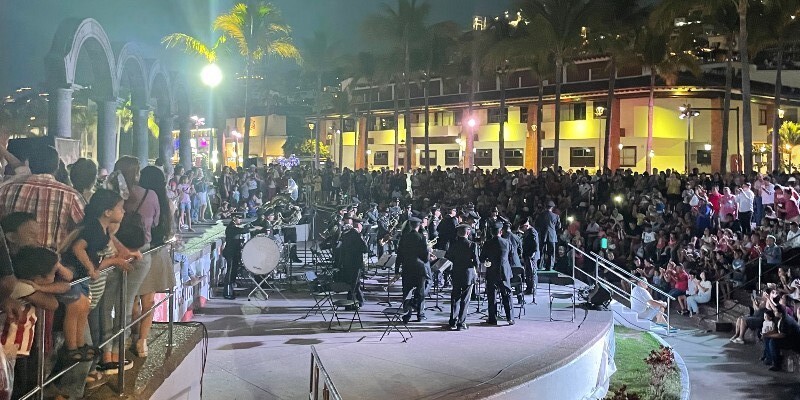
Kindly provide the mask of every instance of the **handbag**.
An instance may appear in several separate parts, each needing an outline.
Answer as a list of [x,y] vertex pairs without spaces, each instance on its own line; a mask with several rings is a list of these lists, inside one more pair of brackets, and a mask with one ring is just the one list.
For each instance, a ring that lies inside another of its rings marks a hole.
[[122,245],[129,249],[138,249],[144,246],[146,242],[145,231],[143,219],[139,211],[149,192],[149,189],[147,189],[136,209],[132,212],[126,212],[120,224],[119,229],[115,235]]

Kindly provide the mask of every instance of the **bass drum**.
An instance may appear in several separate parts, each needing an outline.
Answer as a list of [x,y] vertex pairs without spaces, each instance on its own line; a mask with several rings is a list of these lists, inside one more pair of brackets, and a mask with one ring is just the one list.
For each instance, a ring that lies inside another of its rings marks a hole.
[[252,238],[246,242],[242,250],[242,263],[247,270],[256,275],[268,275],[276,269],[279,263],[281,256],[281,249],[276,241],[265,235],[259,235]]

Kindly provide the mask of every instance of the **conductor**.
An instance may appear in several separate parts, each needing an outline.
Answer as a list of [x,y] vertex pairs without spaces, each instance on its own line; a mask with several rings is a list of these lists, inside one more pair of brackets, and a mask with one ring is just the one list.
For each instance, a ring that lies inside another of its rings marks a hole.
[[488,316],[487,323],[491,325],[497,325],[497,305],[495,295],[498,290],[505,310],[506,318],[510,326],[516,324],[512,317],[510,300],[512,291],[510,280],[512,273],[511,266],[509,260],[510,245],[508,240],[502,237],[504,230],[504,225],[503,221],[496,221],[493,225],[487,226],[491,235],[482,247],[480,258],[481,262],[489,261],[491,265],[487,268],[486,275],[486,295],[488,299]]
[[535,227],[538,232],[540,243],[540,254],[544,268],[548,270],[553,270],[555,263],[555,254],[556,244],[558,240],[558,232],[562,231],[560,217],[552,211],[555,207],[554,201],[548,201],[546,205],[546,210],[540,213],[537,218],[535,223]]
[[222,254],[226,261],[227,266],[227,270],[225,282],[224,298],[230,300],[236,299],[233,287],[242,261],[242,244],[241,235],[249,232],[249,228],[245,227],[239,227],[240,220],[238,216],[234,215],[226,228],[225,233],[226,241]]
[[348,298],[352,300],[354,295],[359,308],[363,305],[364,297],[359,282],[360,275],[364,267],[364,254],[369,252],[367,245],[360,234],[363,229],[362,220],[354,218],[352,220],[352,228],[343,233],[340,240],[337,251],[337,263],[342,274],[342,280],[350,285],[353,289],[348,294]]
[[478,265],[479,260],[477,244],[467,239],[471,227],[467,225],[459,225],[456,230],[456,238],[451,241],[445,256],[446,259],[452,261],[452,273],[451,310],[449,324],[451,329],[455,328],[460,331],[469,329],[465,322],[467,306],[477,277],[476,268]]
[[403,293],[405,299],[412,290],[416,291],[410,303],[403,303],[404,312],[403,321],[407,323],[410,319],[413,309],[417,309],[417,322],[425,320],[425,299],[427,295],[427,286],[431,278],[431,273],[429,261],[429,251],[423,235],[419,232],[422,220],[411,215],[407,221],[408,229],[402,236],[398,245],[396,268],[396,274],[401,270]]

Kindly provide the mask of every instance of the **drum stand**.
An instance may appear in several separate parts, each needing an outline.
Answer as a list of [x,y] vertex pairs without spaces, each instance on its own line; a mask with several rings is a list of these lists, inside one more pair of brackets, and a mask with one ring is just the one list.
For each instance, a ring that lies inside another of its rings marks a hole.
[[255,296],[252,296],[258,292],[264,295],[264,300],[269,300],[269,295],[266,290],[262,285],[266,285],[268,289],[278,292],[280,291],[267,280],[274,275],[274,271],[269,274],[260,276],[262,277],[260,281],[256,280],[256,275],[251,273],[249,278],[255,285],[248,295],[247,300],[250,301]]

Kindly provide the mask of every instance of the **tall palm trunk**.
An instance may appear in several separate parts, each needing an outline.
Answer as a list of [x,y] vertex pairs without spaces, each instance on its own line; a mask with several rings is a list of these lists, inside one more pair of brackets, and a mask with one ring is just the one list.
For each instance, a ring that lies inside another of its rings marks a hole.
[[557,169],[560,165],[559,161],[560,145],[560,129],[561,119],[560,119],[561,103],[560,105],[563,76],[564,66],[563,59],[559,58],[556,61],[556,77],[555,100],[555,118],[554,141],[554,169]]
[[473,119],[473,110],[475,99],[476,89],[478,82],[479,71],[475,54],[473,54],[473,60],[471,63],[471,73],[469,87],[467,121],[462,121],[462,130],[465,123],[467,127],[466,144],[466,150],[464,156],[464,169],[471,169],[474,164],[474,140],[475,136],[474,127],[469,127],[469,119]]
[[506,101],[506,85],[504,75],[500,73],[500,113],[499,130],[498,139],[499,157],[499,161],[500,169],[504,169],[506,167],[505,158],[504,129],[506,117],[505,107]]
[[411,126],[410,97],[410,53],[408,39],[408,31],[406,31],[405,40],[404,68],[405,98],[405,105],[404,120],[406,143],[406,149],[405,168],[408,173],[411,169],[411,158],[413,153],[412,149],[413,149]]
[[[722,131],[722,142],[720,148],[721,159],[719,169],[722,174],[726,174],[727,169],[728,147],[729,141],[730,111],[732,84],[732,61],[733,53],[732,46],[733,40],[728,40],[728,49],[726,53],[725,86],[725,92],[723,102]],[[738,155],[739,141],[737,136],[737,157]]]
[[[398,171],[400,167],[399,164],[399,102],[397,97],[397,93],[393,93],[394,101],[394,169]],[[397,86],[395,85],[394,89],[396,92]]]
[[369,85],[369,89],[367,92],[367,104],[365,128],[365,136],[366,134],[364,153],[365,167],[369,170],[369,157],[367,153],[369,146],[369,135],[371,126],[372,112],[372,86],[371,81]]
[[[343,162],[343,151],[344,147],[343,145],[344,123],[344,115],[340,114],[339,118],[338,151],[337,149],[338,161],[338,166],[339,170],[342,170]],[[358,130],[357,124],[354,124],[355,129]],[[355,159],[354,161],[354,169],[355,167]],[[357,117],[354,113],[354,117],[357,118]]]
[[648,107],[647,132],[646,153],[645,155],[646,159],[646,171],[651,174],[652,171],[652,158],[650,155],[653,147],[654,111],[654,93],[656,81],[655,68],[651,67],[650,86],[649,90]]
[[752,138],[751,93],[751,89],[749,63],[747,16],[748,0],[739,0],[738,8],[739,20],[739,40],[738,45],[741,65],[742,81],[741,87],[743,107],[742,108],[742,124],[743,128],[742,139],[744,143],[744,172],[749,173],[753,171],[752,142]]
[[425,164],[426,171],[431,169],[429,153],[430,149],[429,132],[429,127],[430,123],[429,118],[429,98],[430,76],[430,72],[427,72],[424,90],[424,142]]
[[246,60],[245,73],[244,100],[244,136],[243,136],[241,153],[236,155],[243,158],[242,166],[246,168],[248,165],[250,145],[251,117],[248,110],[249,104],[249,91],[248,89],[250,77],[250,59]]
[[544,86],[543,80],[540,76],[539,81],[539,89],[537,103],[536,140],[537,148],[536,147],[537,155],[537,164],[536,164],[538,171],[533,171],[536,172],[543,170],[542,159],[542,138],[543,134],[542,130],[543,118],[543,108]]
[[[778,43],[777,65],[775,83],[774,106],[775,112],[773,126],[773,131],[771,143],[772,147],[772,167],[771,171],[776,171],[780,169],[781,165],[780,154],[779,149],[780,143],[779,133],[782,122],[779,113],[782,103],[782,75],[784,51],[784,42],[783,37],[779,37]],[[787,172],[791,173],[790,166]]]
[[[320,157],[320,150],[319,133],[322,128],[322,89],[322,73],[317,73],[317,85],[316,114],[316,121],[313,140],[314,140],[314,166],[312,170],[316,171],[319,167]],[[340,124],[340,131],[342,127]],[[357,132],[356,137],[357,139]]]
[[615,98],[615,90],[617,70],[615,58],[611,57],[609,69],[610,71],[607,99],[604,145],[603,152],[604,162],[605,160],[604,167],[610,169],[612,165],[610,158],[611,150],[611,141],[610,139],[611,135],[613,112],[613,106]]

